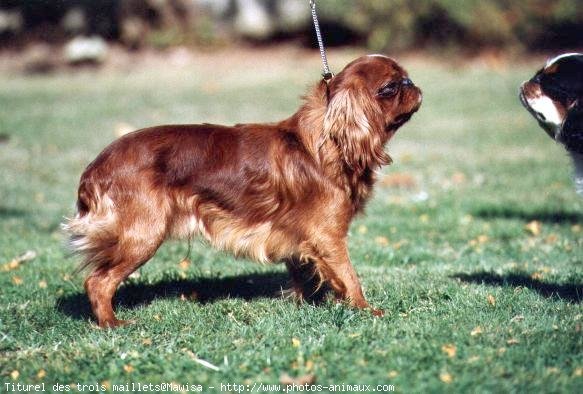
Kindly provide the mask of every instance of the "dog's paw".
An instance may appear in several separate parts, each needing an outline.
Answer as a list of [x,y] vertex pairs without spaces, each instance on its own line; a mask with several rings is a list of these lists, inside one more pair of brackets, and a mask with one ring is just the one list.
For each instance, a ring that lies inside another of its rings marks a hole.
[[114,319],[110,320],[100,321],[98,325],[100,329],[110,329],[127,326],[128,325],[134,324],[137,322],[134,320],[125,320]]

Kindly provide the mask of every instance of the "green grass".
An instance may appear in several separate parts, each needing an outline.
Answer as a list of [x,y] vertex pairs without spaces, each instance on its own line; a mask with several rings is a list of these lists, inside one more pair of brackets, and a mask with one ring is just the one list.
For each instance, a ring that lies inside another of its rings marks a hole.
[[[570,164],[563,150],[548,139],[517,101],[517,87],[538,65],[512,65],[498,71],[478,66],[458,68],[415,60],[404,61],[414,81],[424,89],[424,105],[388,146],[395,163],[384,169],[373,200],[352,226],[349,241],[352,260],[362,280],[370,303],[387,311],[382,319],[329,302],[321,306],[297,305],[276,295],[288,279],[282,265],[264,266],[231,258],[195,241],[187,268],[178,264],[188,253],[187,243],[167,243],[141,272],[120,288],[116,306],[120,319],[137,319],[137,324],[117,330],[97,330],[92,322],[80,276],[72,276],[76,261],[66,257],[58,224],[73,212],[77,179],[86,164],[113,138],[117,122],[127,122],[137,127],[167,123],[273,121],[291,114],[299,104],[298,97],[318,75],[318,57],[266,60],[253,67],[232,61],[185,70],[166,69],[116,73],[61,75],[42,77],[0,76],[0,133],[10,136],[0,147],[0,260],[2,264],[32,248],[39,257],[16,268],[0,271],[0,392],[6,382],[55,384],[143,382],[201,383],[209,393],[221,383],[278,383],[283,373],[294,377],[314,373],[319,384],[392,384],[402,392],[485,392],[516,391],[573,392],[583,384],[583,228],[583,200],[576,196],[570,177]],[[533,220],[541,224],[541,233],[533,234],[524,229]],[[337,68],[352,55],[336,53],[332,57]],[[218,372],[196,363],[195,356],[221,368]],[[390,186],[398,172],[408,185]]]

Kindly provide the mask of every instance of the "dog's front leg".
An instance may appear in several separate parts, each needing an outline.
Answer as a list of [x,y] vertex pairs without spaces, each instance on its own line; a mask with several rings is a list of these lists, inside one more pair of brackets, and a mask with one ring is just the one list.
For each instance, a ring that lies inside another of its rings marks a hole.
[[371,309],[375,316],[382,316],[384,311],[371,308],[363,294],[360,282],[350,260],[346,243],[343,239],[342,241],[331,243],[335,246],[325,248],[325,250],[321,250],[314,259],[316,266],[322,277],[330,286],[338,299],[347,301],[352,306],[361,309]]

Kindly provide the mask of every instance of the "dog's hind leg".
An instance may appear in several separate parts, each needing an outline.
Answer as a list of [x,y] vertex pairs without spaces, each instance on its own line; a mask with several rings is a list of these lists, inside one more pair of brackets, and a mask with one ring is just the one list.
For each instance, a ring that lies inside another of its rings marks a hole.
[[148,248],[141,248],[141,250],[124,250],[121,256],[115,259],[115,264],[111,264],[103,265],[94,270],[87,278],[85,282],[85,288],[90,301],[92,310],[101,328],[111,328],[124,325],[129,321],[118,320],[114,314],[112,302],[115,293],[118,287],[128,276],[152,257],[159,245]]
[[117,204],[111,204],[105,209],[87,212],[70,221],[66,226],[71,235],[73,249],[84,256],[85,261],[82,266],[92,269],[85,282],[85,288],[94,314],[100,327],[115,327],[127,323],[116,318],[113,309],[112,300],[117,288],[128,276],[151,258],[163,241],[166,233],[166,214],[161,203],[152,198],[140,198],[137,194],[131,199],[126,199]]

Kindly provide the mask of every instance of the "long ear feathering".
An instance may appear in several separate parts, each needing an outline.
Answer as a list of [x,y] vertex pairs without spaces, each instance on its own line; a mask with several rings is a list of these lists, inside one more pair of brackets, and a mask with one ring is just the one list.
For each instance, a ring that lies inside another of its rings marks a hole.
[[330,102],[324,120],[324,138],[328,138],[336,142],[343,154],[345,162],[352,170],[360,172],[367,168],[375,168],[391,162],[390,157],[384,152],[383,145],[384,141],[383,137],[384,133],[381,110],[379,106],[365,89],[353,86],[343,87],[335,93]]
[[573,160],[575,168],[575,172],[574,176],[575,180],[576,190],[578,194],[583,195],[583,106],[578,99],[569,110],[561,129],[561,140],[565,145]]

